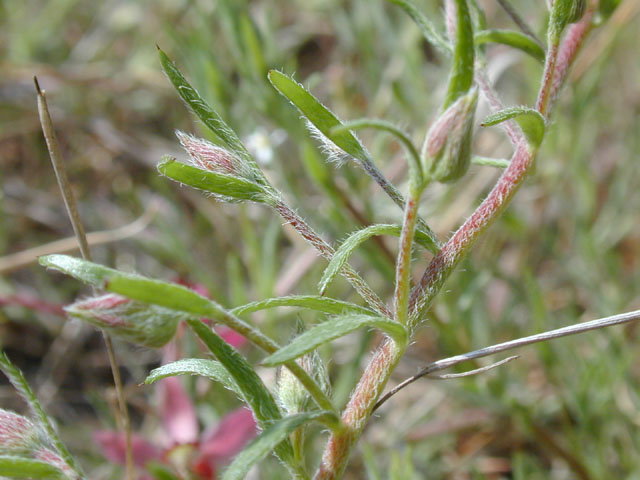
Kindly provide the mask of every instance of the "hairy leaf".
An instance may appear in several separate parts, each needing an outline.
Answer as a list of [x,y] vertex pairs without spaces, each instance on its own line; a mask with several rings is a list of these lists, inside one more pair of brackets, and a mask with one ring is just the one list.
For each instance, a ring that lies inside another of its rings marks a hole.
[[507,120],[516,119],[529,143],[535,148],[539,147],[544,137],[545,131],[545,121],[543,116],[535,109],[524,107],[511,107],[495,113],[487,117],[481,124],[483,126],[490,126],[498,124]]
[[269,454],[273,450],[275,446],[288,439],[289,435],[298,428],[309,422],[327,417],[335,417],[334,413],[321,411],[319,412],[308,412],[299,414],[281,419],[274,423],[265,430],[244,449],[234,460],[224,473],[221,480],[243,480],[251,468]]
[[[253,368],[236,350],[227,343],[209,327],[200,320],[196,319],[190,319],[186,322],[226,369],[233,378],[247,403],[253,412],[259,425],[263,428],[268,428],[273,422],[281,419],[281,414],[273,397]],[[289,464],[293,457],[293,449],[288,439],[284,438],[274,446],[276,453],[282,461]]]
[[370,309],[347,302],[322,296],[292,296],[271,298],[254,302],[233,309],[229,312],[238,316],[256,311],[280,307],[300,307],[331,314],[341,314],[350,313],[367,314],[371,315],[376,313]]
[[529,36],[517,31],[492,29],[493,30],[483,30],[476,33],[474,39],[477,45],[481,45],[487,43],[500,43],[520,50],[530,55],[538,61],[544,62],[546,54],[543,48]]
[[205,377],[220,383],[226,388],[237,394],[244,399],[242,392],[233,377],[223,365],[217,361],[206,359],[187,358],[163,365],[151,371],[145,380],[144,384],[151,384],[157,381],[168,377],[182,375],[196,375]]
[[255,183],[236,176],[229,175],[201,169],[184,163],[178,162],[173,158],[166,158],[157,167],[158,171],[163,175],[171,179],[190,186],[213,194],[223,200],[229,202],[248,200],[260,203],[267,203],[270,196],[265,188]]
[[[352,233],[340,246],[336,251],[332,259],[324,272],[318,287],[322,295],[356,248],[365,241],[373,236],[386,235],[391,235],[399,237],[401,232],[401,225],[380,224],[370,226]],[[430,252],[435,246],[430,237],[416,229],[415,238],[416,242],[425,248]]]
[[376,328],[382,331],[399,343],[406,343],[407,335],[406,329],[398,322],[380,317],[375,317],[364,315],[350,315],[332,318],[313,327],[296,338],[291,342],[263,360],[263,364],[267,366],[276,366],[297,358],[332,340],[336,339],[364,326]]
[[43,461],[17,456],[2,455],[0,458],[0,475],[7,477],[25,479],[23,478],[44,479],[64,479],[68,478],[56,467]]

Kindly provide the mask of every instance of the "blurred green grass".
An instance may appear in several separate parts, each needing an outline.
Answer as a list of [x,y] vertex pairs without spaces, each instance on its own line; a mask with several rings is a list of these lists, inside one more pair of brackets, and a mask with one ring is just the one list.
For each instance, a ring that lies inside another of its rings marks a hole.
[[[425,43],[407,17],[381,0],[324,1],[264,0],[117,2],[6,0],[0,4],[0,226],[0,257],[70,235],[38,123],[31,77],[36,74],[45,89],[88,230],[111,229],[133,220],[153,201],[160,206],[151,226],[138,236],[93,248],[97,261],[156,277],[204,283],[216,299],[228,307],[284,293],[314,293],[324,265],[281,221],[257,206],[222,205],[157,177],[154,165],[164,153],[180,154],[174,129],[208,135],[187,111],[162,75],[155,55],[155,42],[168,52],[203,95],[254,149],[268,174],[312,225],[336,243],[364,223],[399,222],[401,212],[353,165],[328,165],[295,111],[267,84],[266,68],[279,68],[303,81],[342,118],[381,117],[402,125],[420,142],[443,94],[448,63]],[[428,361],[567,324],[639,308],[640,228],[639,224],[640,66],[633,55],[640,40],[636,27],[638,7],[596,33],[582,53],[554,117],[535,172],[501,220],[496,223],[446,285],[427,324],[393,378],[401,380]],[[524,349],[520,360],[479,377],[446,382],[420,381],[388,402],[367,432],[365,456],[353,459],[347,478],[381,477],[447,479],[638,478],[640,474],[640,379],[637,326],[629,325]],[[85,367],[60,378],[61,391],[50,399],[50,410],[74,431],[71,446],[101,479],[115,474],[102,465],[86,438],[97,424],[92,405],[108,423],[110,399],[100,398],[110,379],[98,340],[92,337],[80,343],[72,357]],[[44,382],[42,362],[63,325],[59,318],[17,307],[0,309],[0,341],[34,380]],[[452,187],[431,187],[422,206],[423,217],[444,237],[456,228],[489,189],[499,172],[475,166],[465,180]],[[488,50],[498,89],[508,104],[532,103],[541,65],[521,54],[491,46]],[[0,295],[22,294],[52,302],[70,302],[80,287],[32,265],[0,276]],[[372,334],[352,335],[327,349],[337,399],[345,400],[375,338]],[[147,413],[150,390],[136,388],[158,355],[118,344],[137,424],[152,430],[155,418]],[[395,252],[395,240],[384,239],[382,245],[371,242],[353,257],[353,263],[385,299],[391,295],[393,271],[384,250]],[[379,165],[399,187],[405,184],[405,165],[401,149],[386,136],[363,131],[362,137]],[[234,402],[231,397],[192,380],[190,387],[200,402],[203,420],[212,421]],[[292,334],[297,316],[315,322],[311,315],[279,310],[253,319],[282,342]],[[476,152],[496,156],[508,156],[509,146],[497,129],[478,132]],[[543,6],[521,0],[514,3],[539,33],[544,21]],[[485,1],[490,26],[511,26],[495,2]],[[345,281],[337,281],[330,295],[358,300]],[[3,406],[16,404],[4,382],[0,395]],[[429,15],[438,15],[438,2],[417,2]],[[413,474],[397,466],[412,460]]]

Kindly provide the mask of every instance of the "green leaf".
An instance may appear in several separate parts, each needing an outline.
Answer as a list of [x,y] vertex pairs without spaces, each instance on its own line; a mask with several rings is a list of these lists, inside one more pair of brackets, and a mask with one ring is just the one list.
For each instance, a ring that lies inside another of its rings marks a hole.
[[476,156],[472,156],[471,163],[476,165],[496,167],[497,168],[506,168],[510,165],[510,160],[506,159],[488,157]]
[[507,120],[516,119],[529,143],[535,148],[539,147],[544,137],[545,131],[545,122],[544,118],[537,110],[525,107],[511,107],[495,113],[485,118],[481,125],[483,126],[490,126],[498,124]]
[[296,338],[290,343],[264,359],[262,363],[267,366],[276,366],[297,358],[332,340],[339,338],[361,327],[367,326],[379,329],[399,343],[405,343],[407,339],[407,332],[403,325],[392,320],[364,315],[349,315],[332,318],[313,327]]
[[[404,210],[405,200],[398,190],[386,179],[372,161],[368,153],[354,134],[343,128],[344,124],[300,84],[281,72],[271,70],[268,75],[273,86],[299,110],[320,133],[330,142],[349,155],[355,158],[364,171],[377,183],[398,206]],[[435,248],[431,249],[431,253],[437,253],[439,246],[439,242],[436,235],[424,221],[423,218],[418,218],[417,228],[429,236],[433,241]]]
[[230,314],[217,303],[184,286],[150,279],[136,274],[125,273],[91,262],[64,255],[47,255],[39,258],[40,263],[45,266],[56,269],[90,285],[136,300],[191,314],[195,317],[208,317],[216,320],[226,325],[247,338],[266,351],[273,351],[277,346],[273,341],[251,326]]
[[319,411],[321,412],[307,412],[287,417],[276,422],[265,430],[256,438],[238,455],[227,469],[222,476],[222,480],[243,480],[251,468],[269,454],[273,450],[275,446],[288,439],[290,434],[305,424],[314,420],[318,420],[324,417],[334,417],[335,415],[330,412]]
[[23,478],[44,479],[63,479],[68,478],[59,469],[48,463],[38,460],[16,456],[2,455],[0,458],[0,475],[7,477],[25,479]]
[[[373,236],[386,235],[400,236],[402,227],[400,225],[382,224],[370,226],[352,233],[340,246],[335,253],[324,272],[321,280],[319,284],[319,289],[322,296],[326,289],[339,272],[342,267],[356,248],[362,243]],[[416,242],[431,252],[435,246],[430,237],[421,231],[416,230],[415,235]]]
[[224,121],[204,100],[192,86],[188,82],[175,65],[162,50],[158,47],[158,53],[163,70],[181,97],[192,110],[200,119],[226,146],[240,157],[245,159],[251,163],[255,163],[252,157],[237,135]]
[[[273,397],[253,368],[241,355],[210,328],[199,319],[190,319],[186,321],[191,328],[226,369],[233,378],[247,403],[252,410],[257,421],[261,428],[266,428],[274,422],[281,419],[281,414]],[[293,456],[293,449],[287,438],[281,438],[274,446],[278,457],[286,463],[291,463]]]
[[331,314],[338,314],[353,313],[371,315],[376,313],[370,309],[347,302],[322,296],[292,296],[271,298],[260,301],[254,302],[232,309],[230,313],[238,316],[261,310],[282,307],[300,307]]
[[544,62],[546,54],[543,48],[530,37],[520,32],[508,30],[503,30],[494,29],[490,30],[483,30],[476,33],[474,38],[476,45],[481,45],[487,43],[500,43],[520,50],[530,55],[540,62]]
[[0,369],[8,379],[19,395],[29,406],[34,417],[42,428],[46,433],[47,438],[53,445],[59,453],[62,459],[76,472],[81,472],[81,469],[62,441],[48,416],[42,407],[38,399],[28,383],[21,370],[14,365],[4,351],[0,347]]
[[237,394],[244,400],[243,394],[233,377],[223,365],[217,361],[206,359],[187,358],[163,365],[151,371],[145,380],[144,384],[151,384],[157,381],[168,377],[182,375],[196,375],[205,377],[220,383],[226,388]]
[[456,34],[453,58],[448,88],[443,107],[444,110],[451,105],[458,97],[467,93],[473,84],[475,51],[474,41],[473,24],[467,2],[467,0],[455,0],[456,9]]
[[319,102],[308,90],[290,77],[278,71],[271,70],[268,75],[269,79],[274,87],[298,109],[323,135],[337,146],[353,157],[362,161],[370,159],[359,140],[349,130],[343,130],[332,133],[334,127],[343,126],[342,122],[326,107]]
[[402,8],[406,13],[416,24],[427,41],[446,53],[451,54],[453,49],[447,40],[441,35],[427,18],[414,4],[407,0],[387,0],[390,2]]
[[268,203],[271,196],[265,188],[253,182],[234,176],[223,174],[201,169],[195,167],[184,163],[178,162],[173,158],[164,157],[164,161],[157,165],[159,173],[171,179],[190,186],[213,194],[223,200],[229,202],[248,200],[260,203]]

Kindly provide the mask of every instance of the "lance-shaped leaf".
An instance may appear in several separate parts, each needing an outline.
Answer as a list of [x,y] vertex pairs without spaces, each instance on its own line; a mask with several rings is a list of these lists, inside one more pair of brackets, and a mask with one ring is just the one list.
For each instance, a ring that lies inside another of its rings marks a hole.
[[452,52],[452,47],[446,39],[442,36],[428,19],[414,4],[407,0],[387,0],[390,2],[402,8],[405,12],[416,24],[427,41],[446,53],[451,54]]
[[309,296],[298,296],[276,297],[254,302],[233,309],[229,312],[238,316],[249,313],[266,309],[281,307],[298,307],[305,308],[329,314],[342,314],[351,313],[369,315],[374,315],[375,312],[365,307],[359,306],[352,303],[321,296],[307,295]]
[[272,351],[277,347],[275,343],[256,329],[230,314],[215,302],[197,293],[193,290],[183,286],[151,279],[135,274],[124,273],[95,263],[64,255],[49,255],[39,258],[40,263],[45,266],[56,269],[77,279],[101,289],[116,293],[131,299],[160,306],[181,312],[191,314],[195,317],[208,317],[225,324],[267,351]]
[[213,381],[220,383],[226,388],[232,391],[241,397],[245,401],[243,394],[233,377],[228,371],[220,362],[208,359],[187,358],[163,365],[151,371],[145,380],[144,384],[151,384],[157,381],[168,377],[182,375],[194,375],[206,377]]
[[42,479],[67,479],[69,478],[60,470],[54,466],[43,461],[18,456],[2,455],[0,458],[0,475],[5,477],[25,479],[23,478]]
[[204,100],[199,94],[190,84],[164,52],[158,48],[159,57],[163,70],[181,97],[185,102],[206,126],[232,151],[240,157],[245,159],[253,164],[255,162],[248,151],[237,135],[224,121]]
[[[319,289],[322,296],[329,285],[337,275],[342,267],[356,248],[365,241],[373,236],[388,235],[399,237],[402,229],[401,225],[383,224],[372,225],[351,234],[340,246],[335,253],[324,272],[321,280],[319,284]],[[428,250],[431,251],[434,246],[431,238],[420,231],[416,229],[415,238],[416,242]]]
[[[247,403],[253,412],[259,425],[265,429],[274,422],[281,419],[281,415],[275,400],[253,368],[241,355],[210,328],[199,319],[190,319],[186,321],[191,328],[226,369],[233,378]],[[283,462],[290,464],[293,458],[293,449],[288,439],[284,438],[272,445],[277,455]]]
[[221,200],[229,202],[252,201],[259,203],[268,203],[272,197],[266,188],[249,180],[235,176],[202,169],[179,162],[170,157],[164,157],[162,162],[157,166],[159,173],[173,180],[210,193]]
[[484,126],[490,126],[498,124],[507,120],[514,119],[518,122],[522,130],[530,145],[534,148],[539,147],[544,137],[545,131],[545,122],[544,118],[537,110],[525,107],[511,107],[495,113],[485,118],[481,125]]
[[336,339],[365,326],[379,329],[400,344],[406,343],[407,335],[405,327],[398,322],[380,317],[375,317],[364,315],[348,315],[332,318],[313,327],[296,338],[291,342],[263,360],[263,364],[267,366],[276,366],[297,358],[332,340]]
[[467,1],[468,0],[448,0],[455,3],[456,22],[455,35],[455,42],[453,56],[453,61],[450,74],[448,88],[443,106],[444,110],[448,107],[459,97],[467,93],[473,84],[475,51],[474,42],[473,24]]
[[[384,191],[398,206],[404,210],[405,200],[396,187],[385,178],[372,161],[369,154],[357,138],[328,108],[323,105],[303,86],[283,73],[272,70],[269,74],[269,78],[274,87],[297,108],[307,118],[310,123],[319,133],[328,150],[332,151],[341,150],[353,157],[368,175],[377,182]],[[437,253],[440,243],[436,235],[421,217],[417,222],[417,229],[422,231],[432,239],[434,247],[430,249],[432,253]]]
[[321,411],[319,412],[307,412],[287,417],[276,422],[264,431],[245,448],[234,460],[224,473],[221,480],[239,480],[244,479],[251,468],[265,457],[279,444],[287,439],[292,432],[304,425],[314,420],[333,419],[335,422],[335,413]]
[[273,86],[299,110],[324,137],[348,154],[361,161],[369,161],[369,156],[356,136],[348,130],[331,131],[334,127],[343,126],[342,122],[326,107],[322,104],[307,90],[300,84],[288,76],[278,71],[272,70],[268,76]]
[[480,45],[488,43],[500,43],[520,50],[530,55],[538,61],[543,62],[546,54],[543,48],[535,41],[531,37],[520,32],[509,30],[504,30],[492,29],[490,30],[483,30],[476,33],[474,39],[476,44]]

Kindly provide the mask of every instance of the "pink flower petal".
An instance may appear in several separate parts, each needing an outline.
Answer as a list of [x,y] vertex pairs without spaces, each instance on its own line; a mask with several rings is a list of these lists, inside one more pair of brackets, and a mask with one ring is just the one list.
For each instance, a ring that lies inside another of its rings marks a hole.
[[[124,466],[126,462],[126,458],[125,451],[126,447],[125,434],[121,432],[109,431],[98,431],[93,434],[94,441],[100,448],[104,457],[113,462]],[[132,434],[132,449],[134,464],[139,467],[144,467],[150,460],[161,460],[163,456],[160,450],[140,436]]]
[[257,426],[251,411],[245,408],[240,408],[223,417],[217,427],[208,431],[203,434],[199,450],[200,454],[199,461],[205,460],[215,469],[216,464],[223,463],[234,456],[252,439],[257,435]]
[[179,378],[175,377],[170,377],[160,381],[158,385],[159,405],[159,411],[164,428],[173,444],[185,444],[197,441],[199,433],[199,427],[195,409]]

